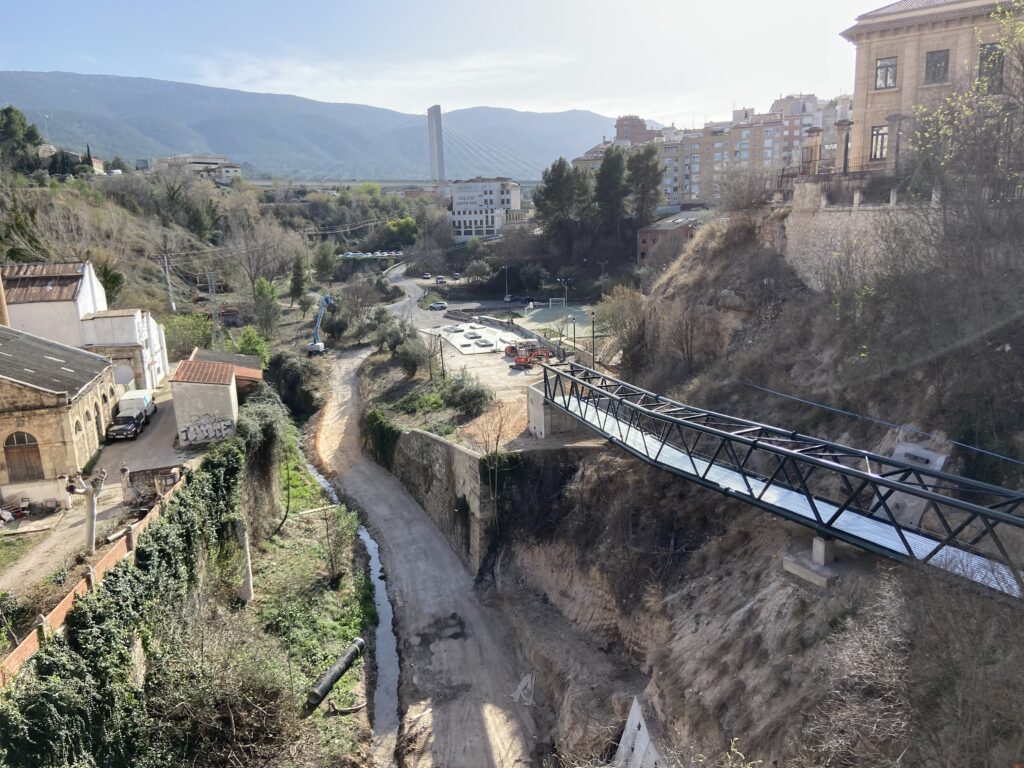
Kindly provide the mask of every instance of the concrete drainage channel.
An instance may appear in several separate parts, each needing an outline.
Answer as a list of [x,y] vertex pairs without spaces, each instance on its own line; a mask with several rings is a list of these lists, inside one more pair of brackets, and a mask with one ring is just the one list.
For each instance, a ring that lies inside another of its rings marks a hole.
[[[376,684],[373,699],[372,723],[374,735],[374,763],[379,766],[392,765],[399,727],[398,698],[399,662],[396,637],[393,627],[393,608],[387,593],[379,551],[379,546],[364,525],[358,527],[358,536],[366,548],[369,558],[370,575],[378,619],[375,635]],[[340,503],[339,496],[331,484],[307,459],[307,468],[324,490],[332,503]]]

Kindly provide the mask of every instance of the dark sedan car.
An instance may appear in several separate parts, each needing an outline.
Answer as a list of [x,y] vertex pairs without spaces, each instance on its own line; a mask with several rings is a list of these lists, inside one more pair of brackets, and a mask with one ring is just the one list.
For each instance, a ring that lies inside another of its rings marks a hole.
[[106,432],[106,436],[108,440],[128,439],[135,440],[144,429],[145,416],[143,411],[139,410],[134,412],[118,414],[108,426]]

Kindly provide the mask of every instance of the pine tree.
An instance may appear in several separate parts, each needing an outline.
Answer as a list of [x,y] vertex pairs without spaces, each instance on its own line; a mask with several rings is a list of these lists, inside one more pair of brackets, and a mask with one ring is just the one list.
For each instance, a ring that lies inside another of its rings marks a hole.
[[289,289],[290,306],[293,306],[295,301],[301,297],[305,291],[306,283],[305,271],[302,258],[298,257],[294,261]]

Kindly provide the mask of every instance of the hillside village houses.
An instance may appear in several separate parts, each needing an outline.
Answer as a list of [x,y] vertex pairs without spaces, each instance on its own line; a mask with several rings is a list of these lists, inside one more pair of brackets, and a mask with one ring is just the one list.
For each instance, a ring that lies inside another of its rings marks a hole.
[[236,178],[241,178],[241,169],[239,165],[230,161],[227,157],[213,154],[185,154],[157,159],[155,163],[156,172],[181,171],[206,176],[218,183],[229,184]]
[[111,359],[115,366],[115,383],[126,388],[157,388],[165,381],[169,369],[164,332],[148,310],[138,309],[108,310],[105,292],[90,262],[66,263],[19,263],[0,265],[0,276],[3,280],[11,327],[66,345],[85,349]]

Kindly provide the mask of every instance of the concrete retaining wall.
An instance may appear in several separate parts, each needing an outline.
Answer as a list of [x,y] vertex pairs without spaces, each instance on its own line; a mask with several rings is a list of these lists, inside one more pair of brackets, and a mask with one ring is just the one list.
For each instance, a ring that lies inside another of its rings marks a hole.
[[440,529],[453,549],[471,572],[476,573],[490,545],[494,515],[494,506],[489,490],[480,473],[480,454],[454,444],[438,436],[418,430],[403,432],[396,445],[393,473],[423,508]]

